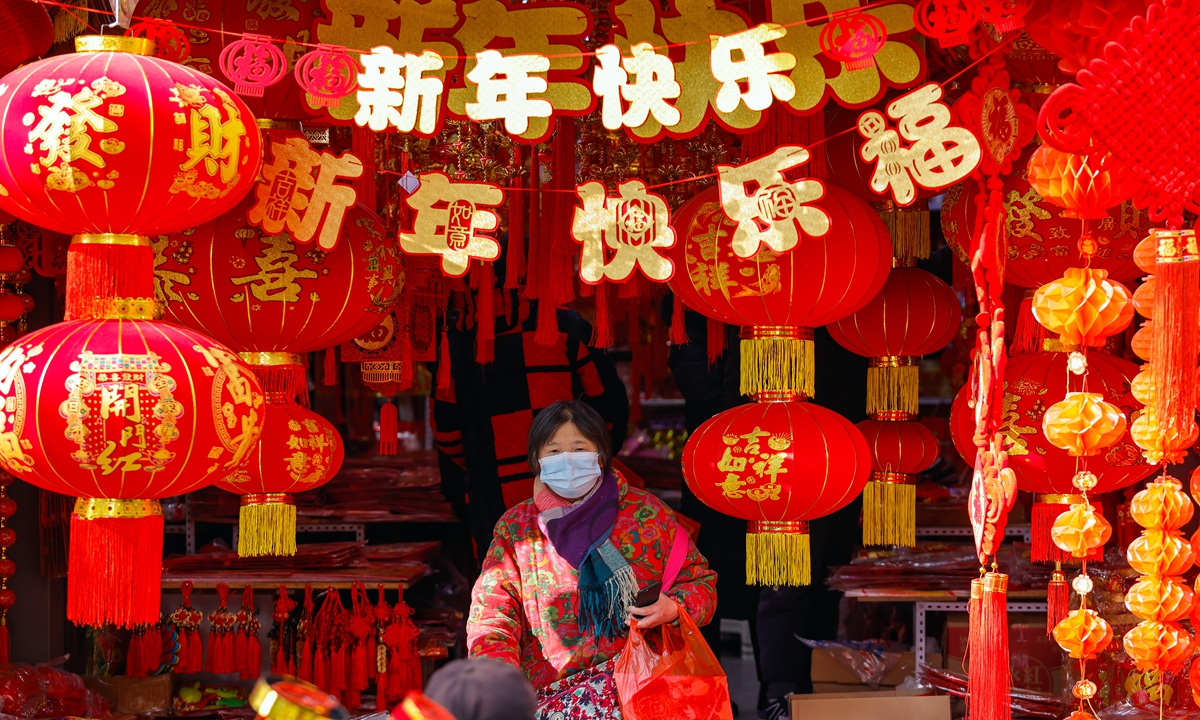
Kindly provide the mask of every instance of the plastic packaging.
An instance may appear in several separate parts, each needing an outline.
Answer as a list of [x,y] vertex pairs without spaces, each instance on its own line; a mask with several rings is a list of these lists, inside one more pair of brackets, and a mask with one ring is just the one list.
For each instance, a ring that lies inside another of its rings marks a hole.
[[631,626],[628,641],[617,661],[614,673],[623,720],[660,720],[667,717],[695,720],[733,720],[727,677],[692,619],[680,608],[678,629],[669,624],[661,625],[661,641],[652,642],[635,626]]

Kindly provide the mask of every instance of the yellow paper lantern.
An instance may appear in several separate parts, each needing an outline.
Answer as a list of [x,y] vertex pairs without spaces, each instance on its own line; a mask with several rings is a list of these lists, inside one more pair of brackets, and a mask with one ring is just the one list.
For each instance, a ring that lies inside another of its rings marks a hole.
[[1125,434],[1126,420],[1120,408],[1104,400],[1104,396],[1099,393],[1069,392],[1064,399],[1049,406],[1043,418],[1043,430],[1048,441],[1073,456],[1092,456],[1116,442]]
[[1140,372],[1131,380],[1130,387],[1130,392],[1136,400],[1144,405],[1152,403],[1154,395],[1154,388],[1152,374],[1152,367],[1148,364],[1143,364]]
[[1130,504],[1130,515],[1135,522],[1145,528],[1169,530],[1178,530],[1189,522],[1194,512],[1192,500],[1173,479],[1168,478],[1150,483],[1147,487],[1135,495]]
[[1126,633],[1123,639],[1123,645],[1126,652],[1134,662],[1139,671],[1177,672],[1192,653],[1193,639],[1182,627],[1174,623],[1148,620],[1140,623]]
[[1068,268],[1063,277],[1042,286],[1035,292],[1033,299],[1033,313],[1040,324],[1058,335],[1061,342],[1068,347],[1091,346],[1103,346],[1106,337],[1123,331],[1132,320],[1134,310],[1129,292],[1121,283],[1109,280],[1107,270],[1087,268]]
[[1111,536],[1112,527],[1089,503],[1077,503],[1056,518],[1051,530],[1051,537],[1055,545],[1077,558],[1089,557],[1094,549],[1105,544]]
[[1053,630],[1053,638],[1073,659],[1090,659],[1095,657],[1109,645],[1113,637],[1112,627],[1092,609],[1081,608],[1070,612],[1067,617],[1056,625]]
[[1173,622],[1187,617],[1191,607],[1193,598],[1193,590],[1174,577],[1147,576],[1142,578],[1130,588],[1126,595],[1125,602],[1130,612],[1141,618],[1163,622]]

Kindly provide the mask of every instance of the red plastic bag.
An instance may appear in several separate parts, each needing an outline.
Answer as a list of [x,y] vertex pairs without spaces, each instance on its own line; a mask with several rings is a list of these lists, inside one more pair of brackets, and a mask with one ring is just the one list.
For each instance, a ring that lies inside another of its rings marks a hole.
[[667,624],[661,625],[661,642],[650,642],[635,625],[630,628],[628,641],[617,659],[614,674],[623,720],[661,720],[666,717],[693,720],[733,720],[727,677],[693,620],[681,606],[679,613],[679,628]]

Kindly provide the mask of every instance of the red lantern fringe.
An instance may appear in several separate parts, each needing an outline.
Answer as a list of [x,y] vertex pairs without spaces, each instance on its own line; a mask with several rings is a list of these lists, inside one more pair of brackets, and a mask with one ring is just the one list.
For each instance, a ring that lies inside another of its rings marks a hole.
[[685,307],[680,295],[673,293],[672,318],[670,328],[670,340],[672,344],[679,345],[688,344],[690,341],[688,337],[686,329]]
[[[1200,345],[1200,325],[1196,322],[1200,313],[1200,258],[1184,254],[1180,247],[1180,257],[1165,261],[1160,257],[1156,265],[1155,277],[1156,291],[1153,312],[1155,327],[1151,362],[1154,385],[1158,388],[1156,414],[1160,429],[1173,429],[1185,435],[1194,422],[1197,394],[1197,349]],[[1162,392],[1169,387],[1171,392]]]
[[707,318],[707,345],[706,345],[708,361],[710,366],[715,364],[720,356],[725,352],[727,346],[724,322],[711,318]]
[[1010,720],[1011,714],[1009,651],[1006,596],[1008,576],[995,572],[988,572],[980,579],[972,582],[972,598],[968,608],[972,609],[969,632],[968,715],[973,720]]
[[394,456],[398,451],[398,412],[394,403],[390,399],[380,410],[379,455]]
[[67,609],[68,618],[77,625],[96,627],[111,624],[124,629],[140,624],[157,622],[160,608],[163,532],[163,515],[153,515],[137,518],[109,518],[83,519],[72,512]]
[[132,632],[126,655],[126,676],[133,677],[145,677],[143,654],[142,650],[143,646],[144,629],[138,628]]
[[613,323],[609,306],[611,290],[606,283],[595,286],[595,311],[592,343],[593,347],[604,349],[611,348],[615,344],[613,333]]
[[1069,587],[1059,566],[1052,574],[1048,587],[1047,635],[1051,635],[1056,625],[1066,618],[1069,611]]
[[324,356],[323,373],[323,384],[326,386],[333,386],[338,384],[338,371],[336,353],[336,346],[331,346],[325,350]]
[[280,398],[295,402],[305,408],[310,408],[309,401],[307,379],[305,368],[301,365],[287,364],[289,365],[252,365],[251,367],[255,375],[259,380],[269,401],[276,401]]
[[95,301],[119,298],[153,298],[154,255],[150,245],[113,245],[72,242],[67,253],[67,288],[64,320],[71,320],[93,316],[95,312]]
[[[1033,562],[1046,563],[1078,563],[1082,560],[1064,551],[1052,542],[1051,531],[1054,523],[1060,515],[1070,509],[1070,504],[1062,504],[1041,502],[1035,499],[1031,515],[1031,552],[1030,557]],[[1103,560],[1104,547],[1100,546],[1084,559],[1090,562],[1098,562]],[[1098,504],[1095,509],[1098,514],[1102,511]]]
[[491,364],[494,360],[495,320],[494,301],[494,271],[492,262],[481,262],[475,266],[471,276],[472,285],[476,291],[475,321],[476,327],[476,361],[481,365]]
[[[508,245],[504,289],[517,289],[525,275],[526,256],[525,249],[525,197],[521,191],[523,187],[523,179],[519,171],[513,178],[511,182],[508,224]],[[522,169],[523,163],[521,146],[515,142],[512,146],[512,163],[515,168]]]

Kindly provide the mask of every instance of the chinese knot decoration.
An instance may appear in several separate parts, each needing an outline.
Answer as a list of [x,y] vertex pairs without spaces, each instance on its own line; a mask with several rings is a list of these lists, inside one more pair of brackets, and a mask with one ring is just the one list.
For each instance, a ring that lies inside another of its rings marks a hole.
[[261,152],[257,125],[240,98],[206,75],[147,55],[153,44],[144,39],[106,36],[77,38],[78,53],[32,63],[4,78],[0,100],[0,128],[10,156],[30,159],[0,172],[0,207],[27,221],[74,235],[67,257],[66,321],[29,333],[0,353],[0,395],[9,409],[0,420],[0,466],[43,489],[78,497],[72,517],[67,614],[77,624],[129,627],[159,622],[163,520],[157,498],[185,493],[208,484],[243,462],[258,441],[264,399],[258,380],[233,352],[199,333],[156,320],[150,234],[174,231],[218,216],[240,200],[256,176]]
[[618,196],[608,196],[602,183],[590,182],[579,186],[576,191],[581,203],[575,210],[571,227],[573,239],[583,245],[579,276],[585,283],[594,284],[606,280],[617,282],[627,281],[638,268],[647,279],[657,282],[667,282],[674,274],[674,265],[658,250],[672,247],[676,240],[670,221],[669,207],[662,196],[647,191],[641,180],[629,180],[618,185]]
[[804,585],[810,582],[808,522],[844,507],[862,492],[871,468],[870,451],[861,431],[840,415],[807,402],[758,402],[734,408],[709,419],[688,439],[683,458],[684,477],[690,489],[710,508],[749,521],[747,540],[747,583],[758,585]]
[[265,88],[278,82],[287,73],[288,61],[282,50],[273,43],[271,36],[243,34],[242,39],[229,44],[222,51],[219,57],[220,68],[229,78],[235,81],[235,92],[253,97],[261,97]]
[[872,109],[859,116],[858,132],[866,141],[859,150],[863,161],[875,163],[875,170],[870,183],[872,190],[881,195],[890,193],[896,204],[910,206],[916,198],[916,187],[931,190],[940,190],[964,179],[978,167],[981,159],[979,142],[967,128],[950,125],[952,117],[951,108],[941,101],[942,88],[933,82],[908,93],[887,105],[887,117],[897,122],[897,129],[890,128],[883,114]]

